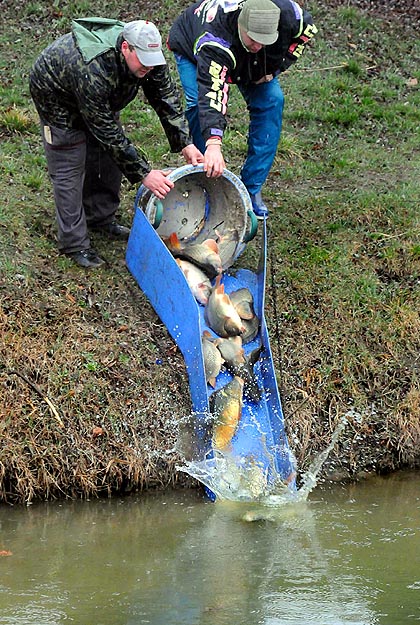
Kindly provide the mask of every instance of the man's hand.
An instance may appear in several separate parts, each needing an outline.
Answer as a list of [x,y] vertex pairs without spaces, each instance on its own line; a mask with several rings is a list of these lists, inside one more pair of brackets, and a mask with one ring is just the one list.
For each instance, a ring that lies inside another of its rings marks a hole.
[[203,168],[206,173],[207,177],[212,177],[216,178],[221,176],[225,167],[225,163],[221,149],[221,143],[219,144],[214,144],[208,145],[204,155],[204,164]]
[[191,144],[182,149],[182,153],[185,159],[188,164],[192,164],[194,166],[204,162],[204,157],[203,155],[194,144]]
[[273,74],[267,74],[257,81],[256,80],[253,84],[259,85],[260,84],[270,82],[272,81],[274,77]]
[[165,197],[174,186],[174,182],[166,177],[169,172],[165,172],[161,170],[151,170],[147,176],[143,179],[143,183],[145,187],[149,189],[156,197],[160,199],[164,199]]

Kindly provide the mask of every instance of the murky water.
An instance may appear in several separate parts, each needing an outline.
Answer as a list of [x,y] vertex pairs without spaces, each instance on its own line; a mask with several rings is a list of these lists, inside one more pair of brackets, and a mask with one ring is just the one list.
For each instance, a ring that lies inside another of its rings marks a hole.
[[0,506],[0,550],[10,551],[13,555],[0,557],[0,625],[60,625],[65,622],[83,625],[279,625],[406,625],[420,621],[420,473],[404,473],[385,478],[376,478],[357,485],[318,486],[310,495],[308,502],[292,503],[277,508],[227,502],[210,503],[195,492],[170,493],[101,501],[42,504],[27,508]]

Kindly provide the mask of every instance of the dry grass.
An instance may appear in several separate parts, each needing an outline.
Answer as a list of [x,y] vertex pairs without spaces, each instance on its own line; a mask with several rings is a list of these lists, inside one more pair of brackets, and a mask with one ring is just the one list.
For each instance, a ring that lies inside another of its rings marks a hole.
[[69,290],[50,292],[45,301],[34,300],[28,286],[19,287],[15,293],[8,291],[2,302],[0,317],[0,333],[2,340],[0,350],[0,406],[2,417],[0,424],[2,447],[0,466],[0,500],[11,502],[60,497],[88,497],[153,488],[165,488],[185,480],[173,470],[179,457],[174,449],[177,437],[177,418],[189,410],[189,398],[182,359],[145,303],[143,314],[137,304],[143,300],[139,292],[138,301],[120,300],[128,318],[121,314],[121,306],[116,305],[117,320],[107,321],[99,311],[101,301],[82,306],[89,293],[92,298],[92,285],[78,283],[78,300]]

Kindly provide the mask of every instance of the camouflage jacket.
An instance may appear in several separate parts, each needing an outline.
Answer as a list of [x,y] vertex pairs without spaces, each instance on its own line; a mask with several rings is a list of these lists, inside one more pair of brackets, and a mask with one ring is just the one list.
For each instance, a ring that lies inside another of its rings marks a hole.
[[[64,129],[83,129],[88,131],[111,155],[125,176],[133,183],[141,181],[151,169],[147,159],[137,151],[120,126],[118,113],[134,99],[141,87],[146,98],[158,115],[173,152],[178,152],[191,142],[187,122],[183,114],[178,93],[166,66],[158,66],[142,79],[135,77],[128,68],[121,50],[123,22],[99,19],[78,20],[79,24],[73,24],[73,31],[61,37],[45,49],[35,62],[30,74],[30,91],[41,119],[49,125]],[[102,45],[81,50],[77,29],[90,28],[94,30],[99,23],[102,29],[113,28],[112,34],[101,38]]]
[[246,50],[240,39],[238,29],[238,20],[244,0],[199,0],[195,4],[189,5],[175,21],[170,30],[168,40],[168,46],[174,53],[184,56],[197,65],[199,114],[202,133],[205,139],[214,134],[219,134],[225,130],[229,88],[230,83],[246,86],[257,82],[266,75],[277,75],[286,70],[299,59],[307,45],[317,31],[310,14],[292,0],[272,0],[281,10],[278,28],[279,36],[275,44],[263,47],[258,53],[251,53]]

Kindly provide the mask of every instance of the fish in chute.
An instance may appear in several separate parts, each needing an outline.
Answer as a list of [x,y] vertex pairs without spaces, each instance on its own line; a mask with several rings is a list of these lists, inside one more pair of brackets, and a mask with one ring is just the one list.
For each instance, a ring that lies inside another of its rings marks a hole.
[[175,232],[170,234],[168,238],[163,239],[165,244],[171,252],[175,258],[182,259],[192,263],[206,273],[209,278],[213,279],[222,272],[222,263],[219,252],[219,248],[216,240],[210,238],[200,243],[188,243],[183,246]]
[[181,259],[176,259],[176,262],[183,273],[194,296],[199,303],[203,305],[207,304],[212,288],[210,280],[204,272],[192,263]]
[[202,346],[204,366],[207,383],[214,388],[216,384],[216,379],[221,369],[223,363],[223,359],[222,355],[215,345],[211,335],[208,331],[204,331],[202,335]]
[[241,378],[235,376],[230,382],[223,387],[212,394],[209,401],[210,411],[214,419],[212,442],[214,448],[221,451],[229,449],[230,444],[237,430],[241,416],[243,403],[243,391],[244,383]]
[[241,335],[243,343],[245,344],[253,340],[257,336],[260,323],[259,319],[255,312],[252,293],[245,287],[244,287],[230,293],[229,296],[234,307],[241,319],[244,327],[245,328]]
[[234,307],[229,297],[225,292],[224,286],[221,282],[221,276],[216,277],[216,282],[209,297],[205,310],[205,318],[207,323],[212,330],[221,337],[237,336],[246,330],[238,313]]

